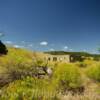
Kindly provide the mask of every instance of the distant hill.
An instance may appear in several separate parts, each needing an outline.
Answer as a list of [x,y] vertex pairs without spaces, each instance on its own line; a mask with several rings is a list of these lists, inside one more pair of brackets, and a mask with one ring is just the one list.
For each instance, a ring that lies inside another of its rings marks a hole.
[[92,54],[85,52],[73,52],[61,51],[47,51],[49,52],[44,52],[46,53],[54,55],[64,55],[68,54],[69,55],[74,55],[72,54],[76,55],[89,56],[100,56],[100,54]]
[[48,53],[54,55],[64,55],[68,54],[69,55],[73,54],[84,55],[89,56],[90,54],[86,52],[71,52],[59,51],[49,51],[44,53]]

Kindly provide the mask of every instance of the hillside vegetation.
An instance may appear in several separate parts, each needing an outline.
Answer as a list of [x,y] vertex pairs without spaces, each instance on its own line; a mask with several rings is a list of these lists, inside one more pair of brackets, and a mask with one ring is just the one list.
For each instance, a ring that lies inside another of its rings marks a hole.
[[[89,60],[84,60],[83,62],[69,63],[70,64],[62,63],[52,63],[54,62],[47,63],[43,58],[44,53],[39,53],[26,50],[22,49],[14,48],[8,48],[8,54],[6,55],[0,56],[0,100],[100,100],[100,63],[99,61]],[[47,69],[51,69],[52,71],[52,73],[50,75],[47,71]]]

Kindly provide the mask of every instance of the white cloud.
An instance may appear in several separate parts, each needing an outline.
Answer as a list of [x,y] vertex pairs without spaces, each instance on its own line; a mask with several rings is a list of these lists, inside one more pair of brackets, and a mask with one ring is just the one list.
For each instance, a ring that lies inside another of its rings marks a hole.
[[21,48],[20,47],[19,45],[13,45],[13,47],[17,48]]
[[44,41],[40,42],[40,45],[43,46],[47,46],[48,44],[48,42]]
[[53,47],[52,49],[51,47],[50,51],[54,51]]
[[5,41],[6,44],[13,44],[13,42],[11,41]]
[[93,51],[89,53],[96,54],[99,52]]
[[22,44],[25,44],[25,41],[21,41]]
[[0,33],[0,37],[4,36],[4,34],[2,33]]
[[73,51],[73,49],[69,49],[69,51]]
[[64,49],[67,50],[68,48],[68,46],[64,46]]
[[84,48],[83,52],[87,52],[86,48],[85,50]]
[[30,44],[27,46],[32,47],[33,47],[33,44]]
[[18,48],[23,48],[24,46],[17,45],[13,45],[13,47]]

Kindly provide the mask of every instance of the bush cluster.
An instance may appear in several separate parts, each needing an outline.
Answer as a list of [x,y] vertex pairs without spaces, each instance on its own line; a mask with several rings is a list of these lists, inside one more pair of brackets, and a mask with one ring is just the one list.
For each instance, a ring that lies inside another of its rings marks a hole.
[[78,68],[76,68],[78,67],[74,65],[74,66],[71,64],[60,64],[56,69],[54,73],[53,80],[54,80],[57,85],[58,83],[58,88],[62,91],[70,90],[73,89],[71,90],[76,89],[82,86],[82,80],[81,75]]
[[100,82],[100,64],[97,64],[97,65],[89,67],[86,72],[88,77],[94,80],[95,81],[96,81]]

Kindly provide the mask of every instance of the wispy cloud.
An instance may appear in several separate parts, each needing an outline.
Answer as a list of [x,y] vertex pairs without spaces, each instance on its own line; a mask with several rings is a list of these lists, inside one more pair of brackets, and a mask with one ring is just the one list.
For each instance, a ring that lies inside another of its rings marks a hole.
[[51,48],[50,51],[54,51],[56,49]]
[[68,48],[68,46],[64,46],[64,48],[62,49],[67,50]]
[[13,47],[18,48],[24,48],[24,46],[17,45],[13,45]]
[[13,44],[13,42],[11,41],[4,41],[4,43],[9,44]]
[[40,42],[40,45],[43,46],[47,46],[48,44],[48,42],[47,41],[44,41]]
[[0,37],[5,36],[3,35],[5,34],[0,32]]
[[21,41],[22,44],[25,44],[25,41]]
[[33,47],[33,44],[29,44],[28,47]]
[[21,48],[20,47],[19,45],[13,45],[13,47],[17,48]]
[[85,50],[84,48],[83,52],[87,52],[86,48]]
[[69,49],[69,51],[73,51],[73,49]]

